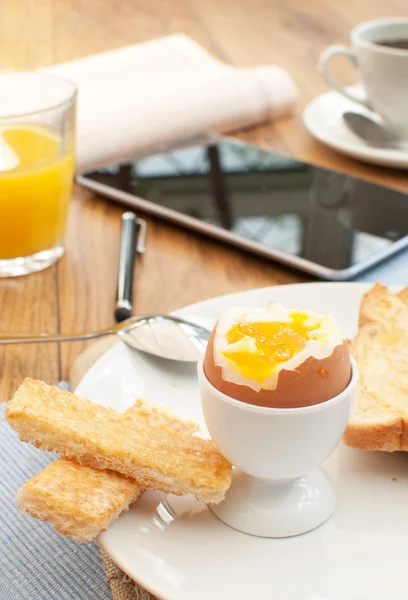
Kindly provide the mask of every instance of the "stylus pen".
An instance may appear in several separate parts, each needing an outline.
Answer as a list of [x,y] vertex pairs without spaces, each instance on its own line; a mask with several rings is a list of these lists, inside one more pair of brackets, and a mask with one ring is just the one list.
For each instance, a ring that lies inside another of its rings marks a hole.
[[132,291],[135,259],[145,252],[145,239],[146,223],[142,220],[137,218],[135,213],[129,212],[125,212],[122,216],[122,222],[118,268],[118,276],[117,299],[114,315],[117,323],[130,317],[132,313]]

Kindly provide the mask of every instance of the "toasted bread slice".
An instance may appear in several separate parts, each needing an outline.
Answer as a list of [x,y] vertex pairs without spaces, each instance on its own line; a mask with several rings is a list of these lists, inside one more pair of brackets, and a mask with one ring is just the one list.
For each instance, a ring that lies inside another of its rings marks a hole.
[[[50,522],[58,533],[68,536],[81,542],[93,540],[102,530],[107,529],[113,521],[137,499],[141,492],[139,484],[134,480],[114,472],[97,470],[60,458],[24,484],[17,494],[16,501],[20,509],[44,521]],[[169,411],[150,405],[140,399],[124,413],[131,424],[143,422],[153,427],[165,427],[176,432],[183,432],[187,435],[191,435],[198,430],[198,424],[183,421]]]
[[395,296],[384,286],[377,284],[362,299],[360,310],[360,328],[351,345],[351,352],[357,362],[359,373],[359,383],[344,438],[347,445],[363,450],[408,451],[408,303],[408,292],[404,290]]
[[134,405],[128,408],[123,415],[131,424],[138,426],[145,425],[154,429],[157,429],[159,433],[164,430],[170,432],[171,435],[179,433],[185,435],[190,436],[199,431],[199,425],[192,421],[186,421],[181,419],[171,411],[159,406],[141,399],[137,399]]
[[64,459],[59,459],[51,464],[44,470],[24,484],[17,493],[16,501],[19,508],[37,518],[51,523],[57,532],[81,542],[93,540],[103,530],[107,529],[113,521],[139,497],[141,490],[136,482],[112,471],[103,471],[80,465]]
[[164,425],[153,427],[137,421],[132,426],[125,417],[111,408],[101,406],[67,392],[27,378],[17,390],[6,411],[8,422],[17,432],[22,441],[33,443],[37,447],[59,453],[61,457],[70,459],[93,468],[113,470],[136,480],[143,489],[154,489],[179,495],[191,493],[198,499],[213,503],[221,502],[230,485],[232,468],[230,464],[219,452],[212,441],[170,430]]
[[403,290],[396,295],[393,295],[386,286],[376,283],[367,293],[363,295],[360,306],[359,319],[358,324],[360,329],[365,325],[369,323],[381,323],[386,327],[396,319],[400,313],[406,310],[405,304],[408,304],[408,295],[407,288]]
[[408,305],[408,287],[404,287],[396,296],[406,304]]

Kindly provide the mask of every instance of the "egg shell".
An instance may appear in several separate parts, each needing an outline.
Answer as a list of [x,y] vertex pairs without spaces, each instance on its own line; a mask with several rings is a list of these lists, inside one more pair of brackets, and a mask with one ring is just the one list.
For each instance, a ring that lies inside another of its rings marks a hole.
[[274,390],[262,389],[258,392],[247,386],[225,381],[222,376],[222,368],[216,365],[214,359],[214,347],[215,327],[209,339],[204,360],[204,371],[207,378],[214,387],[231,398],[254,405],[275,408],[297,408],[309,406],[321,403],[334,397],[343,391],[349,383],[351,378],[351,367],[349,350],[347,340],[335,347],[331,355],[323,359],[309,357],[294,370],[281,370],[278,377],[277,385]]

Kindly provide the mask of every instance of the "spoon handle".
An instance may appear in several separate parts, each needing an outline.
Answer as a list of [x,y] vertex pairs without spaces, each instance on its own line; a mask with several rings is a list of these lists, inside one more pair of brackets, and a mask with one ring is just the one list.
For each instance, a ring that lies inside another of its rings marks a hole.
[[61,342],[70,341],[85,340],[97,338],[114,333],[114,332],[106,330],[105,331],[77,334],[66,335],[64,334],[32,333],[0,333],[0,345],[13,344],[28,343],[51,342]]

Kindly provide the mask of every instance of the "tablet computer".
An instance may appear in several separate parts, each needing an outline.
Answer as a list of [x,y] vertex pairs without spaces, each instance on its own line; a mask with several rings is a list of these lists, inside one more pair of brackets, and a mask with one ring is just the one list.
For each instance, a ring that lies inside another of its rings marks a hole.
[[347,280],[408,246],[408,195],[399,191],[298,161],[285,156],[225,137],[211,136],[161,149],[123,164],[115,164],[78,175],[77,181],[84,186],[123,205],[138,209],[275,260],[327,280]]

